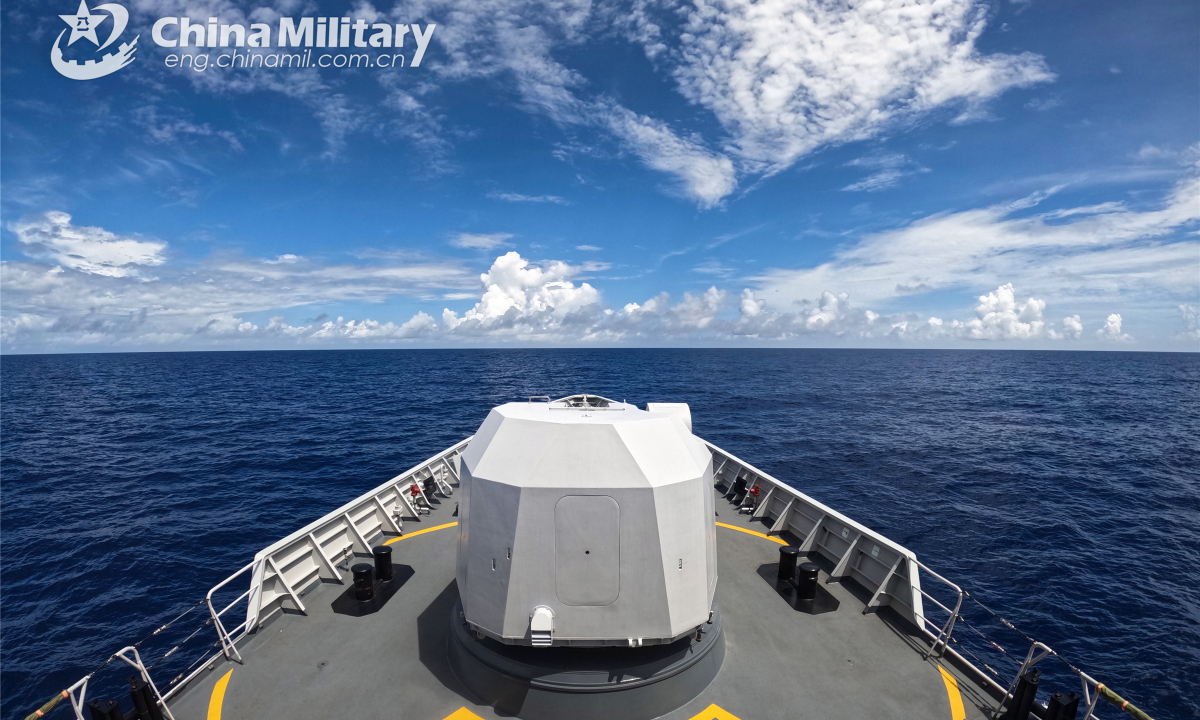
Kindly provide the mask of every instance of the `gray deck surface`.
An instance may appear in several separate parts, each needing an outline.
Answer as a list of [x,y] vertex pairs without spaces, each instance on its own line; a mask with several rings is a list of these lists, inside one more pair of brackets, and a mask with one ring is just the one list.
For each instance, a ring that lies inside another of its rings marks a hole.
[[[378,613],[359,618],[332,613],[331,603],[347,586],[325,583],[303,598],[309,614],[281,614],[239,644],[245,664],[219,662],[169,705],[177,720],[209,720],[214,684],[232,669],[218,717],[230,720],[273,718],[399,718],[405,720],[443,720],[462,708],[482,718],[500,718],[490,707],[480,705],[457,681],[445,660],[450,608],[456,599],[455,575],[456,529],[446,528],[393,543],[394,563],[412,566],[415,573]],[[842,603],[837,611],[813,616],[793,610],[772,586],[779,543],[720,526],[717,530],[719,567],[717,599],[724,617],[727,654],[718,677],[697,699],[664,717],[675,720],[819,718],[825,720],[932,719],[953,720],[950,699],[936,660],[926,660],[922,653],[929,645],[890,610],[863,615],[867,595],[851,584],[822,584]],[[956,678],[968,720],[986,717],[994,702],[979,684],[945,660],[941,664]],[[406,534],[453,521],[453,496],[420,522],[406,521]],[[736,513],[735,508],[717,497],[718,521],[764,533],[767,528]],[[713,703],[730,715],[705,711]],[[470,720],[461,712],[454,720]]]

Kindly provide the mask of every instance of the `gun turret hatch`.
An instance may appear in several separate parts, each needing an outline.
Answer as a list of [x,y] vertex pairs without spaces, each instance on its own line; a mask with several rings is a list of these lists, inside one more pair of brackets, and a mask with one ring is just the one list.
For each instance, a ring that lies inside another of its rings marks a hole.
[[505,643],[537,646],[658,644],[678,639],[705,624],[710,617],[717,581],[711,452],[692,432],[687,405],[673,404],[648,411],[593,395],[578,395],[551,402],[508,403],[492,410],[463,454],[457,577],[465,620],[476,633]]

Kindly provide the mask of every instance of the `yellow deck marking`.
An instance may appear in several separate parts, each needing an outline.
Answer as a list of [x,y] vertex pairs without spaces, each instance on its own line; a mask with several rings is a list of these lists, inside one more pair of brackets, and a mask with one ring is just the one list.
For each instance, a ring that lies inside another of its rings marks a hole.
[[769,536],[769,535],[743,528],[733,525],[720,522],[716,522],[717,526],[734,530],[763,538],[782,545],[787,545],[787,542],[779,538]]
[[965,720],[966,714],[958,685],[954,677],[948,673],[945,669],[938,665],[939,670],[947,690],[951,710],[952,720]]
[[385,542],[384,545],[389,545],[396,542],[409,538],[443,529],[457,526],[458,522],[452,522],[446,524],[424,529],[394,538]]
[[482,718],[464,707],[463,707],[447,716],[444,720],[483,720]]
[[207,720],[221,720],[223,700],[232,671],[232,669],[217,681],[213,689],[210,699],[207,716]]
[[689,720],[738,720],[740,719],[726,711],[715,704],[711,704],[704,710]]

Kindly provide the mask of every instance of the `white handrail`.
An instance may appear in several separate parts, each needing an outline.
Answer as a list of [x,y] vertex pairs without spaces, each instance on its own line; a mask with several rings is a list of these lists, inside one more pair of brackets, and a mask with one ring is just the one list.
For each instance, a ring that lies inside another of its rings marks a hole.
[[[403,489],[414,482],[420,488],[419,474],[428,471],[431,478],[442,463],[457,483],[460,474],[453,464],[472,439],[472,435],[256,553],[255,559],[210,589],[204,598],[223,650],[210,655],[181,681],[178,677],[166,694],[159,694],[137,652],[136,646],[127,646],[113,655],[138,669],[158,697],[166,716],[174,720],[166,702],[221,656],[242,663],[236,644],[260,625],[265,582],[277,579],[288,591],[271,597],[270,602],[289,595],[301,608],[299,597],[306,588],[292,587],[284,576],[289,566],[305,556],[302,552],[281,565],[277,557],[306,541],[327,569],[331,562],[322,547],[321,532],[335,526],[325,541],[344,534],[349,542],[335,555],[352,553],[354,544],[370,539],[356,526],[355,515],[371,505],[371,511],[360,516],[361,521],[378,511],[384,514],[370,535],[381,532],[389,510],[382,499],[392,492],[396,510],[416,511],[403,495]],[[762,502],[772,502],[775,495],[792,497],[777,521],[785,523],[797,500],[818,516],[809,538],[815,540],[818,531],[829,519],[858,533],[858,538],[850,543],[841,562],[851,567],[849,555],[862,546],[859,539],[868,539],[898,557],[877,588],[876,595],[889,594],[887,588],[901,559],[909,563],[910,608],[918,629],[932,641],[931,653],[949,654],[1007,698],[1015,687],[1016,679],[1006,689],[949,646],[965,592],[957,585],[919,562],[914,553],[707,441],[702,441],[721,461],[714,471],[714,482],[729,481],[731,494],[733,482],[744,473],[751,474],[755,483],[765,482],[773,486]],[[212,603],[213,594],[249,570],[253,570],[249,588],[217,613]],[[921,588],[918,569],[952,589],[958,597],[953,611]],[[1083,720],[1094,719],[1093,711],[1099,699],[1098,682],[1088,674],[1071,666],[1081,679],[1087,709]],[[84,720],[82,708],[91,673],[70,686],[67,692],[77,720]],[[1057,654],[1044,644],[1034,640],[1017,676],[1049,654]],[[220,618],[241,601],[247,601],[246,619],[231,630],[226,630]],[[950,615],[946,624],[939,627],[925,617],[921,597],[927,598]],[[738,470],[730,480],[725,472],[731,461]],[[757,510],[755,517],[769,516],[770,507]],[[936,636],[927,626],[939,629]],[[132,650],[133,660],[126,656]],[[274,575],[267,577],[268,568]]]

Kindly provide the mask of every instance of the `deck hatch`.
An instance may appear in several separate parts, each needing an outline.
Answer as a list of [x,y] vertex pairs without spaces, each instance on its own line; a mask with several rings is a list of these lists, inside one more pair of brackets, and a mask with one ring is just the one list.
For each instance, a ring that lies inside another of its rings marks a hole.
[[620,589],[620,507],[612,497],[600,495],[569,495],[561,498],[555,506],[555,548],[556,592],[560,601],[569,606],[601,606],[610,604],[617,599]]

